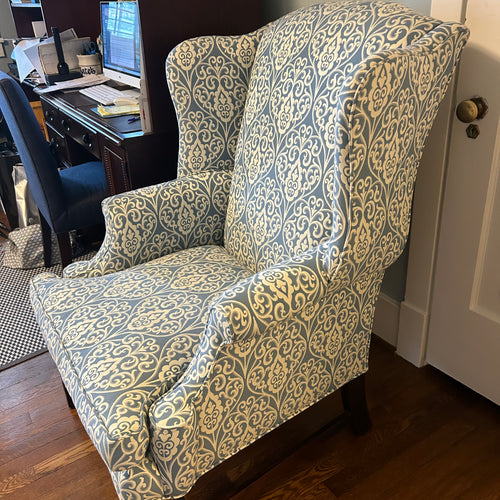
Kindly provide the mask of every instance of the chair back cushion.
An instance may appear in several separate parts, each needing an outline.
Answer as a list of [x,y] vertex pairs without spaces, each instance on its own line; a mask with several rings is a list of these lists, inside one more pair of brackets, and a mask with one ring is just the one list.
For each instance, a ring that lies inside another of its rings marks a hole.
[[47,142],[29,102],[20,85],[9,76],[0,71],[0,109],[4,116],[25,169],[31,192],[36,205],[48,223],[52,226],[54,221],[57,217],[65,216],[66,203],[63,196],[63,190],[56,160],[51,153]]
[[225,245],[227,250],[255,272],[314,247],[339,233],[345,234],[349,179],[341,177],[335,152],[339,134],[338,98],[344,82],[360,63],[374,54],[390,49],[402,48],[414,43],[436,27],[440,22],[413,12],[405,7],[383,1],[345,1],[325,3],[293,12],[270,25],[263,33],[255,58],[239,139],[225,231]]

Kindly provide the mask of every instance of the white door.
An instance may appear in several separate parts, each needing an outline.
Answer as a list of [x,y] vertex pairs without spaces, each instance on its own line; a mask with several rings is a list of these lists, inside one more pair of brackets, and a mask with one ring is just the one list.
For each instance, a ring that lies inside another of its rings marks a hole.
[[467,124],[455,119],[453,123],[432,302],[426,359],[429,363],[500,405],[500,6],[500,0],[468,0],[466,22],[472,33],[463,55],[459,69],[456,102],[480,96],[488,101],[489,109],[483,119],[472,122],[479,134],[476,139],[467,137]]

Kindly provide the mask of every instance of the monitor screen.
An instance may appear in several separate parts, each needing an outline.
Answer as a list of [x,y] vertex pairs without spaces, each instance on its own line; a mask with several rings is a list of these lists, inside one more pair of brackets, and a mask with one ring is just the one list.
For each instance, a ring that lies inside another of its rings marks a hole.
[[119,82],[140,88],[140,56],[141,52],[140,41],[139,15],[136,1],[110,1],[101,3],[101,15],[103,70],[104,75]]

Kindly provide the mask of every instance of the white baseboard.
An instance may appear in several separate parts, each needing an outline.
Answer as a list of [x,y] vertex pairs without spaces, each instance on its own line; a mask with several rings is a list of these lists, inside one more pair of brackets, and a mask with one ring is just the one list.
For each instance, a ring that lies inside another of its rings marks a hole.
[[397,354],[414,364],[415,366],[420,367],[426,364],[425,357],[427,338],[428,323],[429,317],[427,313],[409,302],[403,301],[400,308],[400,314],[399,331],[397,347]]
[[380,293],[376,306],[374,320],[372,329],[373,333],[395,347],[397,347],[400,310],[400,302],[396,301],[383,293]]

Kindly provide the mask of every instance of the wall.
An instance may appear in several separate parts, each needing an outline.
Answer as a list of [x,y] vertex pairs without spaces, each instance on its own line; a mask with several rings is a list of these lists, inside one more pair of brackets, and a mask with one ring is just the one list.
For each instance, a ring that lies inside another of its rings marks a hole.
[[[16,32],[9,5],[9,0],[0,0],[0,37],[5,39],[12,38],[16,38]],[[8,71],[8,67],[7,63],[11,61],[9,57],[0,58],[0,70],[6,72]],[[6,52],[10,54],[12,47],[12,43],[6,48]]]
[[[266,3],[272,4],[267,6],[267,11],[269,15],[274,14],[274,17],[269,17],[272,19],[291,11],[302,7],[315,4],[320,2],[320,0],[270,0]],[[427,15],[430,13],[431,3],[432,0],[399,0],[400,3],[409,7],[417,11]]]

